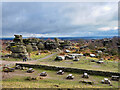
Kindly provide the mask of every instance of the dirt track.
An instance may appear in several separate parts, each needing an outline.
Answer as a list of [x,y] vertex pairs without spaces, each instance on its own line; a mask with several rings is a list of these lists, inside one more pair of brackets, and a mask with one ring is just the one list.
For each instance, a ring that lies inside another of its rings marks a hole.
[[4,65],[15,65],[15,63],[33,63],[39,60],[47,59],[48,58],[58,53],[54,53],[52,54],[51,54],[47,56],[36,60],[32,60],[24,62],[22,60],[20,61],[4,61],[0,60],[0,67]]

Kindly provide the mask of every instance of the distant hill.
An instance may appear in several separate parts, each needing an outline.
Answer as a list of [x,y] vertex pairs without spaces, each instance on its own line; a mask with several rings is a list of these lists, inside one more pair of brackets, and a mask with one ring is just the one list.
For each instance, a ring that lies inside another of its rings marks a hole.
[[[92,37],[56,37],[58,38],[62,40],[71,40],[84,39],[97,39],[110,38],[115,37],[113,36],[92,36],[94,37],[90,36]],[[36,37],[34,38],[38,38],[46,40],[49,38],[50,39],[54,39],[55,37]],[[0,38],[0,40],[13,40],[15,38]],[[22,37],[25,38],[30,38],[28,37]]]

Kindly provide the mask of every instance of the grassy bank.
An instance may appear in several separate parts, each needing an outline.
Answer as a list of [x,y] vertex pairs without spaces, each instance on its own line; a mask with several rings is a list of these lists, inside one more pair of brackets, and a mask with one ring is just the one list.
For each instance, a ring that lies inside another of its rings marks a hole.
[[[32,52],[30,57],[32,61],[33,60],[36,60],[47,56],[51,54],[52,53],[41,53],[40,55],[36,55],[37,53],[37,51],[33,51],[35,52]],[[11,58],[2,58],[2,60],[9,61],[22,61],[24,59],[20,58],[15,58],[9,57]],[[51,52],[54,53],[56,52]]]
[[91,59],[93,59],[97,61],[97,59],[92,58],[80,57],[80,60],[78,61],[68,60],[58,61],[54,61],[54,60],[56,56],[56,55],[53,56],[45,60],[41,60],[37,62],[36,63],[36,64],[51,65],[55,66],[70,67],[84,69],[94,70],[107,71],[118,72],[118,62],[110,61],[108,61],[104,60],[104,64],[98,64],[95,62],[91,62]]

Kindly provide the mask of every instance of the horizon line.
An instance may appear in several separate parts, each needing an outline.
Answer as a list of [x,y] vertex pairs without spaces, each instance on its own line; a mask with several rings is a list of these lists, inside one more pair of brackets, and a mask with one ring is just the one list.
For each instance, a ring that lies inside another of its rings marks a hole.
[[[23,35],[23,38],[33,38],[31,37],[36,38],[56,38],[54,37],[58,38],[62,38],[63,37],[63,38],[68,37],[79,37],[77,38],[81,37],[79,38],[84,37],[119,37],[119,34],[118,36],[116,35],[112,36],[58,36],[59,37],[53,36],[42,36],[38,37],[32,36],[28,37],[30,36],[26,36],[24,37]],[[14,38],[14,35],[13,37],[9,37],[5,36],[6,37],[0,37],[1,38]]]

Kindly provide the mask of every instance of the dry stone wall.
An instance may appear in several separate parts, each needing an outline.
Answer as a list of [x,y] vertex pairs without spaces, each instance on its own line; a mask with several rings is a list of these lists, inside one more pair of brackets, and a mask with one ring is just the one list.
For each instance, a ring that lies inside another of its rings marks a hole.
[[55,66],[41,65],[30,64],[16,63],[16,65],[18,65],[31,68],[39,68],[47,70],[56,70],[54,71],[62,70],[66,72],[78,73],[83,74],[85,72],[91,75],[96,75],[103,76],[107,76],[111,77],[113,75],[120,76],[120,73],[116,72],[100,71],[90,70],[75,68],[61,67]]

